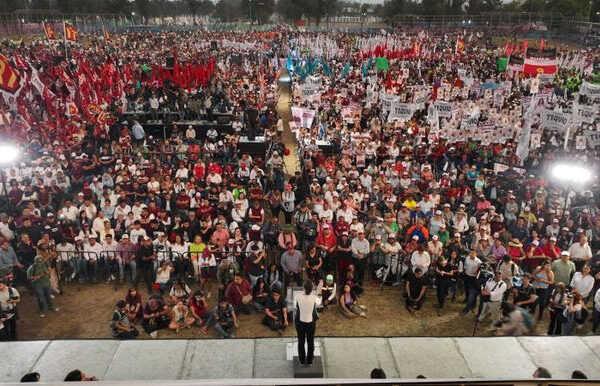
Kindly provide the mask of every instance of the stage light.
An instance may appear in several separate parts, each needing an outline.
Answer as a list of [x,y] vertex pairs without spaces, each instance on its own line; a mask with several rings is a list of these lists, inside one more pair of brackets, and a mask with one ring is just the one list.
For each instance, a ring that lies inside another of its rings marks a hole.
[[593,175],[590,169],[580,165],[572,164],[561,163],[554,166],[552,170],[552,177],[557,180],[568,182],[574,184],[583,184],[587,182],[592,179]]
[[6,165],[11,163],[15,161],[19,156],[19,149],[15,146],[8,144],[3,144],[5,145],[0,145],[0,164]]

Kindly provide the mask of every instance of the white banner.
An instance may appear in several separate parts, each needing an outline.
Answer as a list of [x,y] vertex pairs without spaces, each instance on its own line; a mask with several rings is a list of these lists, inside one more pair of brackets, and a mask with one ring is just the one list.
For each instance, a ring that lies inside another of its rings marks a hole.
[[590,147],[594,148],[600,146],[600,132],[587,130],[584,133],[588,143]]
[[555,130],[563,133],[566,131],[567,125],[569,121],[569,117],[567,113],[562,113],[547,109],[543,109],[540,113],[540,123],[541,127],[550,130]]
[[583,83],[580,88],[579,92],[581,95],[585,95],[592,99],[596,98],[600,98],[600,85],[587,82],[583,82]]
[[436,101],[435,104],[436,110],[437,108],[438,116],[441,118],[451,118],[452,116],[452,104],[448,102],[440,101]]
[[400,100],[398,95],[393,95],[385,93],[382,93],[380,97],[381,101],[382,109],[382,111],[390,111],[392,103]]
[[316,87],[320,87],[322,82],[320,77],[310,76],[309,75],[306,79],[306,85],[314,86]]
[[309,109],[297,107],[292,107],[292,112],[293,120],[297,127],[310,128],[316,115],[316,110]]
[[406,103],[401,103],[398,101],[391,103],[390,113],[388,117],[388,122],[395,120],[406,121],[412,118],[413,112],[414,112],[412,104]]
[[573,121],[577,123],[585,123],[592,124],[596,116],[597,108],[590,106],[586,106],[575,104],[573,106],[572,117]]
[[480,114],[478,111],[477,113],[473,114],[464,114],[461,120],[461,129],[466,130],[477,130]]

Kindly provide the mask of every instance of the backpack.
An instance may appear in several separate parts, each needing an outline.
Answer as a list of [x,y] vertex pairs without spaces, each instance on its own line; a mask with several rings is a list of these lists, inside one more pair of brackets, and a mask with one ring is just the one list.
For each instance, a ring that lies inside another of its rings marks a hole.
[[532,330],[535,326],[535,322],[534,319],[530,313],[526,310],[522,308],[519,308],[519,312],[520,311],[523,318],[523,322],[525,326],[528,330]]

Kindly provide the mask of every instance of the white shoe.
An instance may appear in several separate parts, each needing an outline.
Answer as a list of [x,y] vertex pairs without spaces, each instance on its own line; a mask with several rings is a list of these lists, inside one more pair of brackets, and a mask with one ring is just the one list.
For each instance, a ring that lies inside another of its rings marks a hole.
[[363,305],[359,305],[360,308],[364,310],[368,309],[367,308],[367,306]]
[[157,339],[157,331],[154,331],[151,333],[150,334],[152,338],[153,339]]
[[40,318],[44,318],[46,316],[42,313],[39,314]]
[[61,309],[59,307],[55,307],[55,308],[50,309],[55,312],[57,312]]
[[50,296],[53,300],[55,297],[52,293]]
[[76,275],[76,274],[74,271],[71,276],[71,280],[75,279]]

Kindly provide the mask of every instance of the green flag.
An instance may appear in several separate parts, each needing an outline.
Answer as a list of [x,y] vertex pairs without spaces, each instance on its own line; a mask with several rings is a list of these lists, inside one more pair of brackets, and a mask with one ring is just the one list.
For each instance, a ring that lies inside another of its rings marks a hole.
[[387,58],[385,57],[378,57],[376,60],[376,68],[377,70],[381,70],[385,72],[387,72],[389,68],[389,64]]
[[350,64],[348,63],[346,63],[342,70],[341,75],[342,78],[346,77],[348,74],[350,70]]
[[507,68],[508,61],[508,57],[498,57],[496,61],[497,67],[497,71],[501,72],[505,72]]

